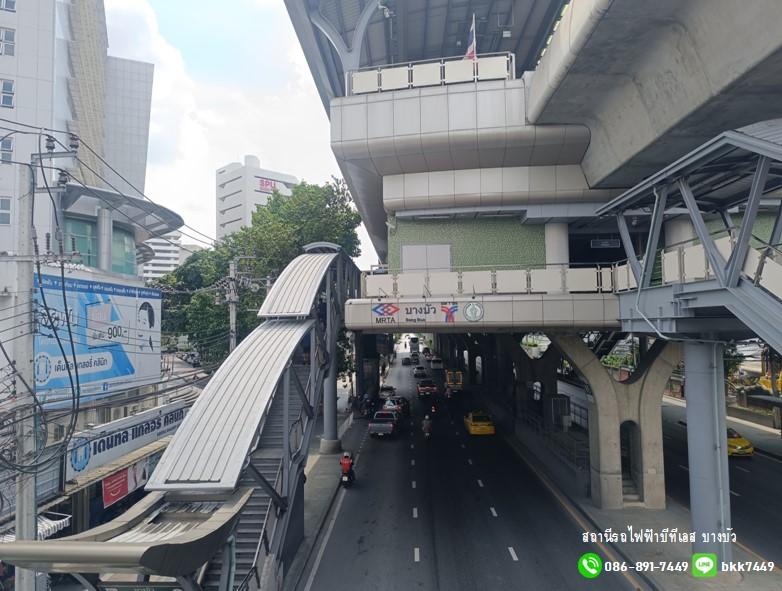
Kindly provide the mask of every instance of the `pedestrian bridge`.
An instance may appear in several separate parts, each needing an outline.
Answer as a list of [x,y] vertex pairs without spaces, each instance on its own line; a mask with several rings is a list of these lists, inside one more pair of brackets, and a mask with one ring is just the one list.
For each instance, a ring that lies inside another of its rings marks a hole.
[[[125,572],[133,583],[154,576],[172,577],[185,591],[277,588],[285,564],[303,535],[303,472],[324,385],[335,352],[333,348],[345,299],[357,284],[357,269],[335,244],[315,243],[286,267],[269,293],[258,315],[265,320],[232,352],[215,373],[173,437],[145,488],[151,493],[116,520],[76,535],[56,540],[0,543],[0,559],[21,568],[73,574],[88,589],[94,591],[107,574],[115,584]],[[322,296],[326,302],[328,321],[323,317]]]

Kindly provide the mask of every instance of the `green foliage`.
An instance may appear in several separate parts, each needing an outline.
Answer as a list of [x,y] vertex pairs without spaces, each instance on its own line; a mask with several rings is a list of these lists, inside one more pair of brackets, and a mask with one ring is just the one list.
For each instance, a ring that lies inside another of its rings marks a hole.
[[628,353],[626,354],[610,354],[604,355],[601,361],[605,366],[615,368],[634,366],[634,359],[632,353]]
[[[266,277],[275,278],[291,260],[303,252],[303,246],[311,242],[326,241],[339,244],[347,255],[354,257],[360,254],[359,239],[356,231],[361,219],[353,206],[351,197],[344,181],[335,179],[323,186],[301,183],[293,188],[291,196],[283,196],[276,192],[270,196],[267,206],[259,208],[253,216],[252,225],[229,236],[215,248],[195,253],[174,271],[158,281],[161,288],[189,292],[210,287],[229,275],[229,262],[238,257],[252,257],[238,261],[237,272],[263,284]],[[221,288],[190,294],[164,293],[162,331],[168,334],[186,334],[205,361],[224,359],[228,349],[229,317],[227,305],[222,303],[226,291]],[[241,340],[259,324],[257,313],[265,296],[265,288],[256,292],[240,288],[237,318],[237,341]]]

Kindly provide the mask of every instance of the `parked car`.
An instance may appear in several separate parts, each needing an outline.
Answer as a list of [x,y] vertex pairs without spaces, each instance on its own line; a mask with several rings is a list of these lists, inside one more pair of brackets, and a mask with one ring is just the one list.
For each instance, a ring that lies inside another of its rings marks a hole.
[[415,367],[413,374],[414,378],[423,378],[427,376],[427,374],[426,370],[422,365],[421,367],[420,365]]
[[429,379],[424,379],[419,381],[417,387],[417,393],[419,397],[437,394],[437,387],[433,380]]
[[483,411],[471,411],[464,417],[464,423],[467,430],[470,435],[495,435],[495,427],[489,415]]
[[411,361],[410,357],[403,357],[402,360],[402,365],[407,365],[407,366],[411,365]]
[[730,427],[727,430],[727,450],[729,456],[752,456],[754,453],[754,447],[752,443]]
[[398,429],[399,416],[396,412],[383,410],[376,412],[370,421],[368,427],[370,436],[377,437],[393,436],[397,433]]

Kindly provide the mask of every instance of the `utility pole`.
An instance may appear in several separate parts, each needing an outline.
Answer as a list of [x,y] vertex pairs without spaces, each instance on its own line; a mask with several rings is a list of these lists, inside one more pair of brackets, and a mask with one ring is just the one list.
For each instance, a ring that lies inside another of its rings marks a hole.
[[[32,163],[30,167],[22,166],[20,176],[20,195],[18,203],[17,250],[20,256],[17,266],[18,285],[16,303],[24,313],[22,320],[15,326],[14,355],[16,373],[20,379],[16,379],[16,464],[32,465],[36,451],[33,394],[27,390],[22,380],[34,389],[33,360],[34,324],[33,320],[34,270],[32,237],[33,217],[33,207],[36,184],[35,167]],[[37,534],[36,473],[19,471],[16,475],[16,500],[15,531],[17,540],[36,540]],[[17,568],[14,588],[20,591],[35,591],[35,571]]]
[[237,341],[237,329],[236,325],[238,296],[236,281],[236,260],[231,260],[229,264],[229,280],[227,284],[226,298],[229,308],[230,333],[229,338],[229,352],[233,352],[236,347]]

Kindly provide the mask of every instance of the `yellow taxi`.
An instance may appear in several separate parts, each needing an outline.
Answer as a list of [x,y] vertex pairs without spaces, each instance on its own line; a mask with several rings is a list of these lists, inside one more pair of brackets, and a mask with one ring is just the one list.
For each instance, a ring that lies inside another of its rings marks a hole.
[[495,427],[489,415],[483,411],[472,411],[467,414],[464,419],[464,423],[467,430],[470,435],[495,435]]
[[727,436],[728,456],[752,456],[754,453],[754,448],[751,442],[745,438],[741,436],[738,432],[731,428],[727,428]]

